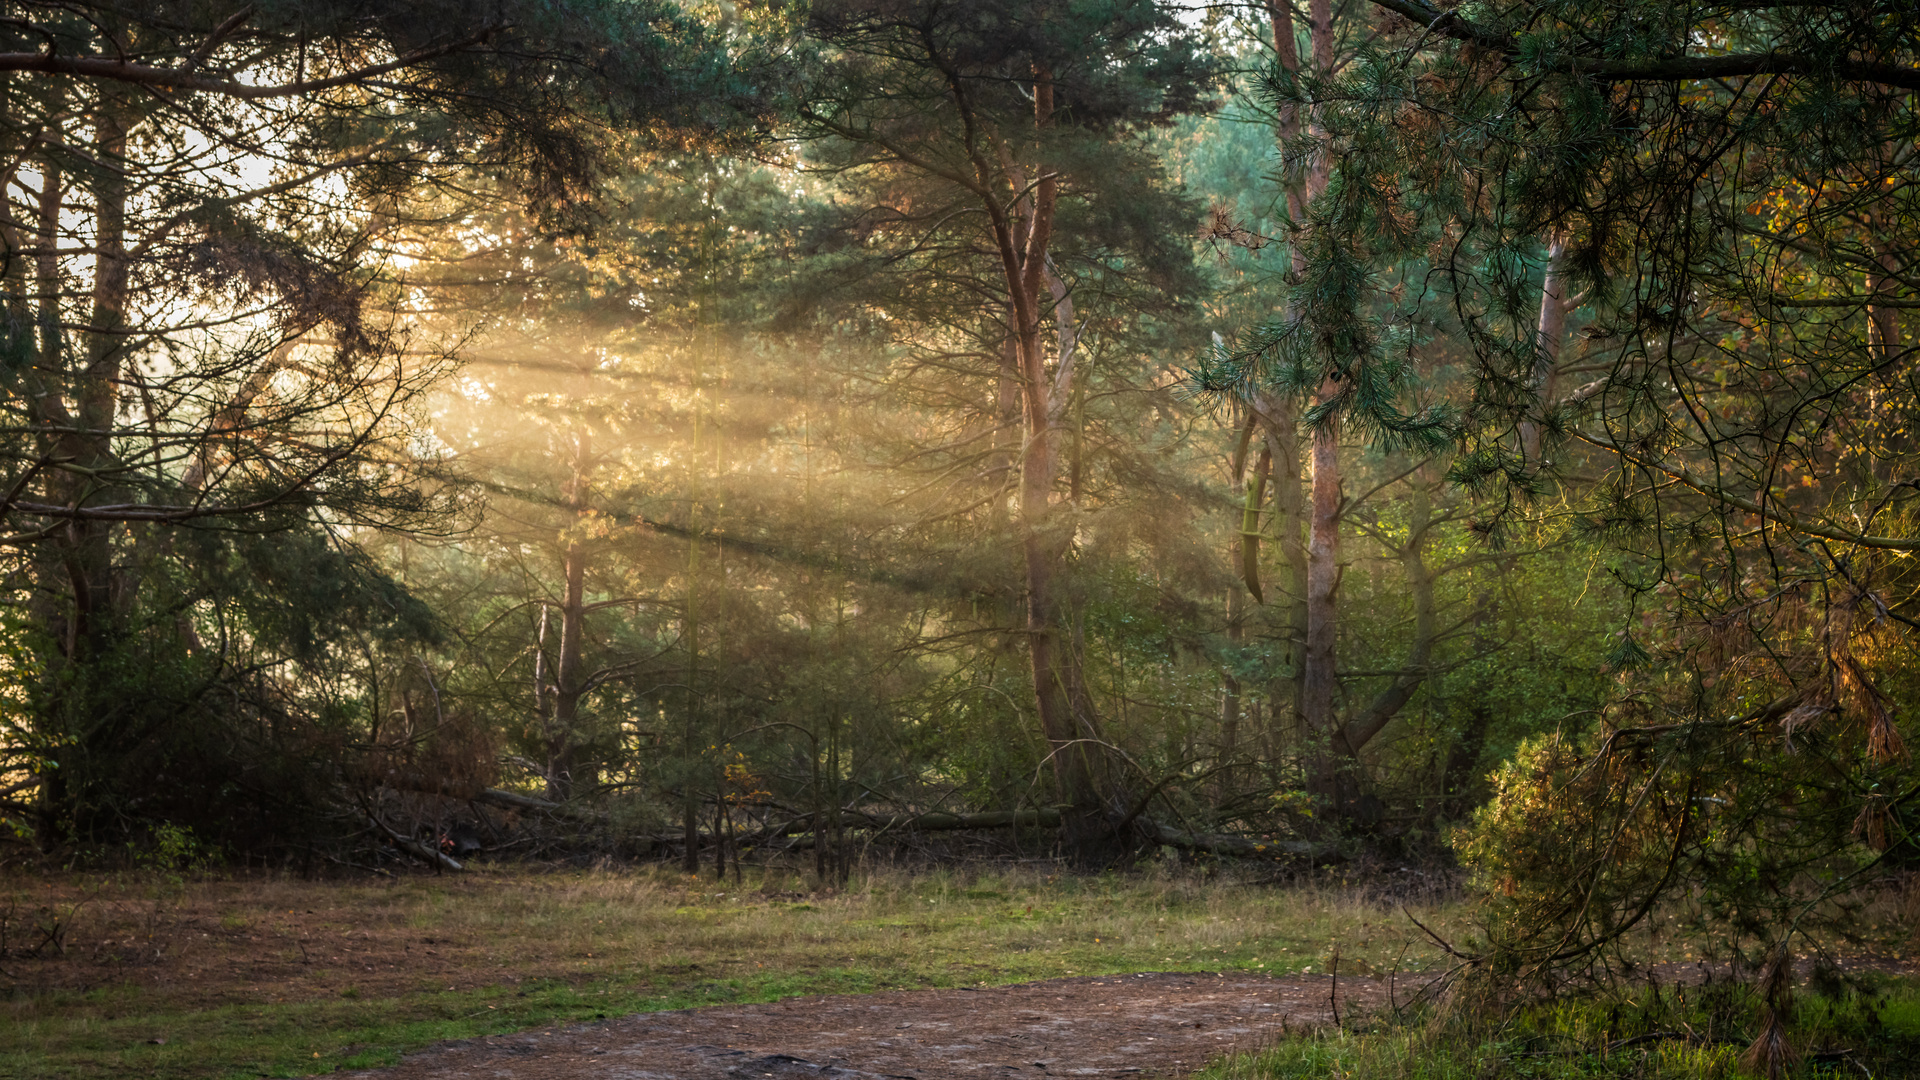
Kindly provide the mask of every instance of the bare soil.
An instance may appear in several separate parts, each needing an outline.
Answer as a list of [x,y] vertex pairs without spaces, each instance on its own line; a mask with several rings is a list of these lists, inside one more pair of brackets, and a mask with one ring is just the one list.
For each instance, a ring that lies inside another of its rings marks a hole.
[[[1327,976],[1272,977],[1247,974],[1146,973],[1061,979],[982,989],[937,989],[796,998],[765,1004],[721,1006],[637,1015],[601,1022],[446,1043],[409,1056],[394,1068],[346,1074],[370,1080],[440,1080],[453,1077],[510,1080],[776,1080],[912,1078],[916,1080],[974,1080],[991,1077],[1144,1077],[1185,1075],[1224,1055],[1257,1049],[1295,1030],[1332,1020],[1335,982]],[[1337,986],[1340,1011],[1376,1009],[1410,990],[1381,980],[1341,978]]]
[[[1336,1002],[1341,1017],[1407,1001],[1426,977],[1390,980],[1303,975],[1152,973],[1058,979],[991,988],[932,989],[857,995],[818,995],[775,1002],[647,1013],[613,1020],[444,1043],[408,1056],[396,1067],[344,1074],[366,1080],[940,1080],[996,1078],[1109,1077],[1127,1080],[1185,1076],[1224,1056],[1261,1049],[1292,1032],[1334,1021]],[[1723,964],[1657,964],[1653,974],[1670,984],[1728,977]],[[1920,974],[1911,961],[1849,956],[1836,965],[1849,973]]]

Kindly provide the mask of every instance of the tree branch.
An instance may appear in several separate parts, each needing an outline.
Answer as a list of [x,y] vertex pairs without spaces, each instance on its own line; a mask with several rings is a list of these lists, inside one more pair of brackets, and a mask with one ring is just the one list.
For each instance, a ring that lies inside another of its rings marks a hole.
[[473,34],[442,45],[414,52],[387,63],[372,65],[328,78],[273,85],[250,85],[229,79],[213,78],[192,74],[193,63],[184,68],[158,67],[120,59],[97,56],[62,56],[51,53],[0,53],[0,72],[17,71],[107,80],[167,89],[219,94],[240,99],[255,100],[299,96],[360,82],[481,44],[504,28],[506,24],[492,24]]
[[[1594,61],[1574,55],[1551,65],[1546,69],[1602,81],[1641,81],[1674,82],[1770,75],[1830,76],[1842,81],[1875,83],[1910,90],[1920,90],[1920,69],[1873,61],[1838,59],[1829,61],[1803,54],[1771,51],[1767,52],[1704,57],[1675,57],[1625,62]],[[1420,24],[1429,32],[1489,48],[1509,57],[1519,54],[1517,38],[1459,17],[1455,12],[1437,10],[1415,0],[1371,0],[1376,5]]]

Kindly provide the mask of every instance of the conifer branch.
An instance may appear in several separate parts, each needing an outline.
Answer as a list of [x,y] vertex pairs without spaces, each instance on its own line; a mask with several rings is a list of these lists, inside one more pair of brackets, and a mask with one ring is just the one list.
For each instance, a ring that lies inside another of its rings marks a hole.
[[[1825,76],[1848,82],[1876,83],[1908,90],[1920,90],[1920,69],[1888,63],[1851,59],[1825,59],[1801,53],[1773,52],[1694,57],[1682,56],[1630,61],[1597,61],[1575,55],[1545,66],[1549,70],[1600,81],[1677,82],[1773,75]],[[1415,0],[1371,0],[1375,5],[1415,21],[1432,33],[1488,48],[1510,57],[1520,54],[1520,42],[1513,36],[1461,18],[1456,12],[1437,10]]]

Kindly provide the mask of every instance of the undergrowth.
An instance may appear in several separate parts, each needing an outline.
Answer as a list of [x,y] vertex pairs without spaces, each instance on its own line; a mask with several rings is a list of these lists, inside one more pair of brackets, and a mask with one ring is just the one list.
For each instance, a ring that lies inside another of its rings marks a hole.
[[[1690,986],[1645,985],[1591,992],[1510,1008],[1476,1008],[1457,1001],[1407,1014],[1369,1018],[1342,1028],[1324,1028],[1292,1037],[1261,1052],[1227,1059],[1202,1072],[1196,1080],[1687,1080],[1761,1080],[1745,1054],[1759,1027],[1760,1002],[1744,983],[1710,980]],[[1846,981],[1822,980],[1801,990],[1790,1038],[1794,1057],[1783,1076],[1798,1078],[1856,1077],[1895,1080],[1920,1076],[1920,990],[1907,983],[1877,977]]]

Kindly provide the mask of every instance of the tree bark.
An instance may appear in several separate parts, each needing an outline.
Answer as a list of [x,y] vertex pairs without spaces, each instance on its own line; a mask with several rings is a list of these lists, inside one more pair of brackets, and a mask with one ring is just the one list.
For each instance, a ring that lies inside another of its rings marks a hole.
[[[1543,412],[1553,400],[1555,375],[1564,334],[1565,320],[1569,307],[1564,292],[1561,265],[1565,247],[1565,237],[1555,235],[1549,241],[1535,341],[1535,361],[1531,376],[1533,409]],[[1529,417],[1520,423],[1520,433],[1523,453],[1529,467],[1536,468],[1541,465],[1541,440],[1539,418]]]
[[[1306,601],[1307,627],[1302,659],[1301,716],[1308,735],[1308,791],[1332,810],[1342,810],[1351,798],[1348,770],[1338,754],[1339,718],[1337,707],[1336,640],[1338,628],[1338,587],[1341,574],[1339,522],[1342,494],[1338,452],[1338,432],[1331,420],[1311,432],[1312,484]],[[1334,391],[1324,386],[1320,397],[1323,402]]]
[[1270,419],[1267,436],[1274,464],[1274,514],[1279,535],[1279,550],[1288,571],[1286,627],[1287,636],[1283,654],[1288,674],[1278,681],[1279,692],[1271,695],[1276,707],[1284,700],[1292,720],[1298,724],[1302,708],[1303,662],[1308,620],[1308,559],[1305,535],[1308,503],[1304,495],[1298,433],[1292,401],[1276,398],[1266,413]]

